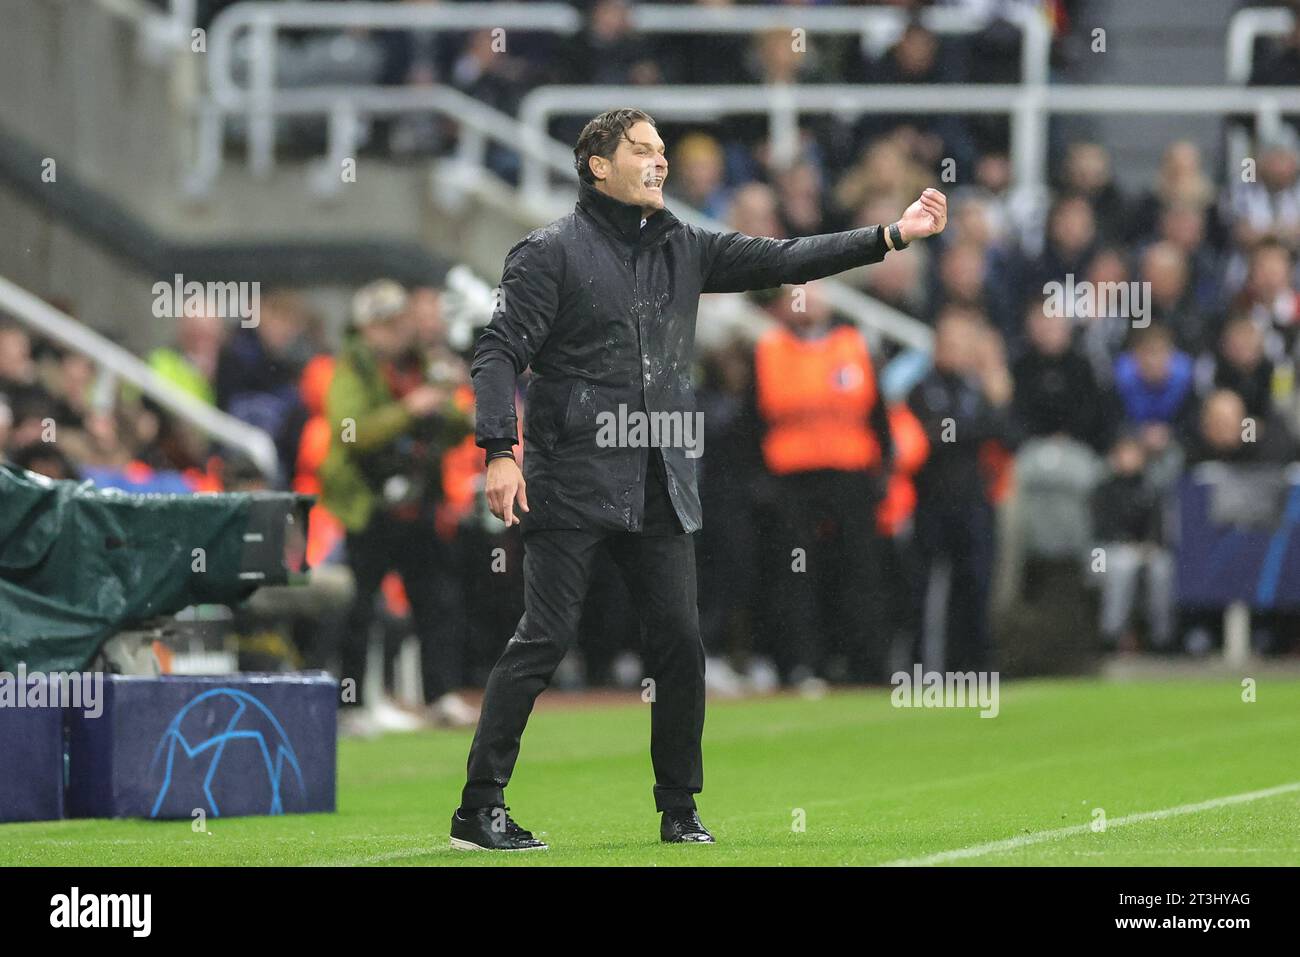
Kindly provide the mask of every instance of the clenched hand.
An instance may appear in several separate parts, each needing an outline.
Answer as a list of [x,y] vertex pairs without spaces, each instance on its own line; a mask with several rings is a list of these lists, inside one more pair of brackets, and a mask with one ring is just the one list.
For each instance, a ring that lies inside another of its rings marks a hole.
[[947,217],[947,202],[944,194],[933,188],[925,188],[919,199],[907,208],[898,223],[903,242],[909,243],[916,239],[932,236],[942,232],[946,225]]

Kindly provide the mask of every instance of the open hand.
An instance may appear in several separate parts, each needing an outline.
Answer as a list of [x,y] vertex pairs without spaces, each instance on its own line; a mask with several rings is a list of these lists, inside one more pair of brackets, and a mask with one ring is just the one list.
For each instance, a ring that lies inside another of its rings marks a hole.
[[485,492],[490,511],[509,526],[521,523],[521,519],[513,512],[516,501],[523,512],[529,511],[526,493],[526,484],[521,471],[514,458],[502,456],[491,460],[488,464],[485,486]]

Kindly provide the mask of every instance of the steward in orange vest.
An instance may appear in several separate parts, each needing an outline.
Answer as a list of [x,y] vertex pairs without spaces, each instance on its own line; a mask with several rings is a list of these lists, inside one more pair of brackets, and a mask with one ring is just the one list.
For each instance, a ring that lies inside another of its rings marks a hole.
[[864,338],[853,326],[838,326],[806,338],[784,325],[764,335],[757,345],[755,365],[758,409],[765,427],[762,443],[763,458],[769,470],[777,475],[828,469],[847,471],[879,470],[882,454],[880,437],[890,435],[885,408],[878,395],[875,374]]
[[754,403],[763,462],[776,483],[772,581],[779,641],[774,653],[783,676],[792,684],[830,680],[880,683],[887,679],[885,637],[879,628],[880,546],[876,526],[876,509],[883,499],[894,452],[886,407],[879,393],[867,344],[855,327],[830,325],[830,313],[813,284],[783,289],[771,309],[781,324],[761,337],[755,349]]

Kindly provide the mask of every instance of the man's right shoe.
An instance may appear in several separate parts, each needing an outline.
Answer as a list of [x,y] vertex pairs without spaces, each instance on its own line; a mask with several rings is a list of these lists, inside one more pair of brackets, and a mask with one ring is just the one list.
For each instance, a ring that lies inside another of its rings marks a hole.
[[661,821],[661,841],[667,843],[715,843],[715,839],[702,823],[695,808],[676,808],[663,811]]
[[509,816],[507,807],[488,807],[470,810],[456,809],[451,822],[450,844],[453,849],[466,850],[528,851],[533,850],[547,850],[548,844],[534,838],[531,832],[523,829]]

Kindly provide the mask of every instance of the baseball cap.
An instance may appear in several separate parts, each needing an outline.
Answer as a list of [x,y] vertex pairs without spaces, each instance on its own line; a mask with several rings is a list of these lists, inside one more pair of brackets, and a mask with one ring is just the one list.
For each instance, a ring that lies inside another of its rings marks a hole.
[[390,279],[380,279],[365,285],[354,294],[352,305],[352,320],[354,326],[360,328],[375,322],[387,321],[403,312],[407,308],[408,298],[406,290],[397,281]]

